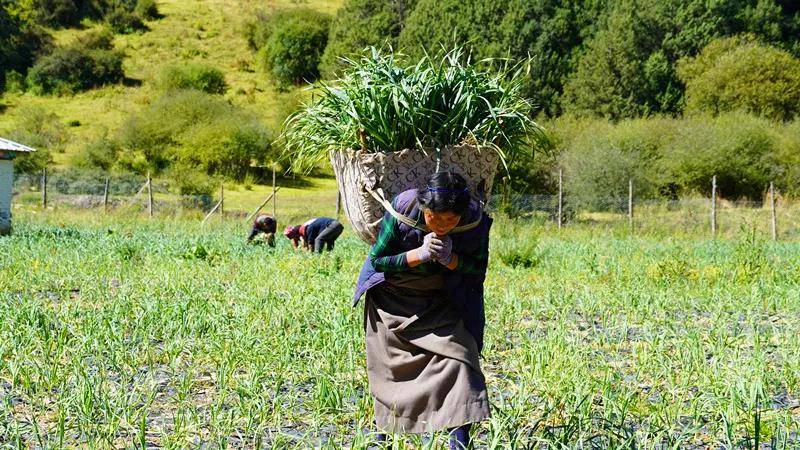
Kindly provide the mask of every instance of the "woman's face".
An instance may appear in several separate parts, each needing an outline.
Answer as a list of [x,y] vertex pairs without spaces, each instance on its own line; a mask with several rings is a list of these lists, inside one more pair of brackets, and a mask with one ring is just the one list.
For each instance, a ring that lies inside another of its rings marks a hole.
[[429,209],[423,209],[424,218],[428,228],[439,236],[443,236],[449,233],[452,229],[456,227],[462,217],[451,212],[435,212]]

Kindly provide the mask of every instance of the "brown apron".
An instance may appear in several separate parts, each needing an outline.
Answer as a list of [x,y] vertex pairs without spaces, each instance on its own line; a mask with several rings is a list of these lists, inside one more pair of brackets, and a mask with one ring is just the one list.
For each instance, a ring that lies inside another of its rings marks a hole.
[[374,402],[376,425],[382,430],[394,432],[417,433],[446,429],[481,421],[490,417],[485,381],[479,366],[479,353],[475,340],[465,327],[456,308],[446,296],[441,275],[406,273],[386,274],[386,281],[370,289],[366,295],[365,318],[368,379]]

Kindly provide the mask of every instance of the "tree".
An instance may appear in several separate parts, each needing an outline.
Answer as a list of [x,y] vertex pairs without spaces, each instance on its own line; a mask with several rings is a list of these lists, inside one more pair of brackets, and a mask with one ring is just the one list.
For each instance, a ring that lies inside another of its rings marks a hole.
[[800,60],[784,50],[760,43],[753,36],[729,38],[713,41],[697,57],[681,60],[678,73],[686,84],[687,112],[704,111],[716,114],[727,111],[743,110],[775,120],[790,120],[800,114]]
[[12,0],[0,0],[0,92],[4,91],[6,74],[12,71],[22,74],[26,73],[28,68],[32,65],[39,53],[50,46],[50,37],[38,27],[29,23],[16,14],[11,12]]
[[416,6],[417,0],[347,0],[339,10],[331,26],[329,40],[321,61],[321,70],[324,76],[333,77],[343,66],[339,58],[346,57],[353,57],[369,47],[381,48],[385,45],[396,47],[407,17]]

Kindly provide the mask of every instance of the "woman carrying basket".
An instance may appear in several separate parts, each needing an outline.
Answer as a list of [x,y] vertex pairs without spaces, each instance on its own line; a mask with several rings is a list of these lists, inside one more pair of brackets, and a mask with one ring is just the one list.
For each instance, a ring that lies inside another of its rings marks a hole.
[[479,365],[479,354],[482,347],[484,326],[483,287],[488,259],[489,233],[492,221],[470,197],[464,177],[450,172],[438,172],[430,178],[426,189],[404,191],[392,201],[392,211],[385,213],[378,236],[361,271],[355,295],[356,302],[365,294],[365,315],[367,366],[370,391],[374,398],[375,422],[381,432],[422,433],[443,430],[450,431],[450,449],[468,448],[470,425],[490,417],[485,380]]

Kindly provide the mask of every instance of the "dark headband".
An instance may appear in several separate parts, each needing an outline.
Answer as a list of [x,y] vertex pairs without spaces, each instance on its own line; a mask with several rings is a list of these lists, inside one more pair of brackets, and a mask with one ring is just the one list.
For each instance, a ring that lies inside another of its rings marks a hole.
[[467,193],[469,192],[468,188],[459,189],[437,188],[431,187],[427,187],[427,191],[433,193]]

